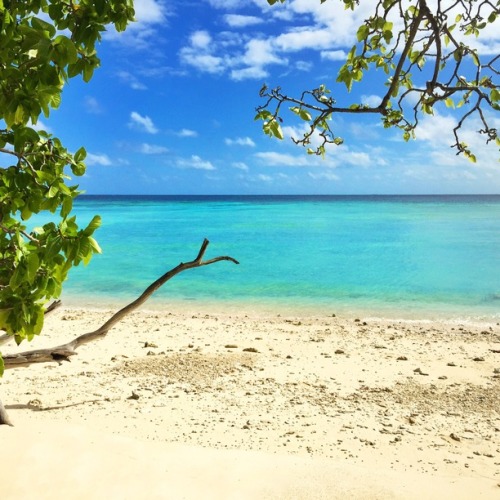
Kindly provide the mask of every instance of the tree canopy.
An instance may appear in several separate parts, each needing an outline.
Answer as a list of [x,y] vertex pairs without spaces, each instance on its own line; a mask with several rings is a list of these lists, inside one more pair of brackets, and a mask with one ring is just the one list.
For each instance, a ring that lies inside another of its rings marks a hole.
[[[500,55],[482,51],[479,41],[499,26],[494,26],[500,14],[500,1],[482,0],[378,0],[373,2],[373,12],[356,31],[356,42],[348,53],[345,62],[337,73],[336,82],[345,86],[349,92],[353,85],[362,81],[367,72],[376,69],[380,77],[380,101],[376,106],[356,102],[337,104],[334,91],[324,84],[295,96],[289,96],[279,87],[269,89],[265,84],[259,93],[266,103],[257,108],[256,119],[263,120],[263,131],[270,136],[283,139],[282,125],[284,118],[283,110],[287,105],[290,111],[309,126],[301,138],[292,138],[295,143],[307,147],[308,153],[324,155],[328,145],[341,145],[343,140],[334,129],[334,115],[340,113],[380,115],[384,128],[395,127],[401,129],[405,141],[415,138],[422,116],[434,114],[441,106],[456,109],[457,119],[450,142],[457,154],[463,154],[472,161],[476,161],[474,153],[460,135],[466,121],[478,117],[480,125],[478,132],[489,143],[500,145],[497,130],[493,125],[492,112],[500,110],[500,93],[498,81]],[[353,10],[357,8],[360,0],[340,0],[344,7]],[[271,5],[285,0],[267,0]]]
[[[72,266],[88,263],[93,254],[101,251],[92,234],[100,226],[100,218],[96,215],[85,228],[80,229],[72,212],[73,201],[78,193],[78,186],[73,185],[71,176],[84,175],[86,151],[83,147],[73,154],[67,151],[59,139],[36,127],[40,115],[49,116],[50,110],[60,105],[64,85],[70,78],[81,76],[88,83],[99,64],[96,48],[107,25],[112,25],[118,31],[123,31],[134,16],[132,0],[0,0],[0,128],[0,249],[0,328],[15,337],[17,343],[32,338],[42,330],[45,304],[60,294],[62,284]],[[28,222],[32,215],[44,212],[54,213],[57,220],[36,228],[28,228]],[[3,366],[0,355],[0,375]]]

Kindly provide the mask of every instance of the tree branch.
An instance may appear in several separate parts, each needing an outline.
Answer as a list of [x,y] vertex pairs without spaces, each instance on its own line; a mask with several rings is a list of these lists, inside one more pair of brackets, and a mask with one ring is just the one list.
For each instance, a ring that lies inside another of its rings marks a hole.
[[56,362],[69,361],[70,357],[76,354],[76,349],[82,345],[103,338],[113,326],[149,299],[148,298],[165,283],[176,275],[186,270],[212,264],[221,261],[230,261],[236,264],[240,264],[237,260],[228,256],[221,256],[203,261],[203,257],[210,241],[205,238],[196,258],[189,262],[180,264],[167,272],[146,288],[144,292],[135,300],[117,312],[101,326],[97,330],[83,334],[77,337],[70,342],[56,347],[29,351],[16,354],[8,354],[3,356],[5,369],[27,366],[36,363]]

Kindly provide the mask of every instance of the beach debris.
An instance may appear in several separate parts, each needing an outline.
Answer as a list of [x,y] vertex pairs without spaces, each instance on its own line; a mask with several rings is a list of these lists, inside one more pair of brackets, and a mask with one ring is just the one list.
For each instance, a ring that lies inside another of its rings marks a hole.
[[147,342],[144,342],[143,348],[156,348],[159,346],[155,344],[156,343],[145,341]]
[[409,359],[405,356],[399,356],[397,359],[397,361],[406,361]]
[[42,401],[39,399],[33,399],[29,401],[27,405],[30,409],[36,410],[40,410],[43,406]]
[[126,399],[131,400],[136,400],[140,399],[140,396],[135,392],[133,390],[131,396],[130,396]]
[[447,366],[453,367],[456,367],[457,365],[453,362],[449,362],[448,361]]
[[345,354],[345,351],[341,349],[336,349],[334,353],[338,355],[343,354]]
[[244,348],[243,351],[244,352],[258,353],[259,352],[256,348],[250,347],[248,348]]
[[239,347],[235,344],[228,344],[224,346],[225,348],[230,349],[235,349]]
[[425,376],[428,376],[429,374],[422,371],[421,368],[416,368],[414,371],[414,373]]
[[461,440],[461,439],[457,434],[453,433],[451,433],[449,437],[455,441],[460,442]]
[[485,361],[484,357],[476,357],[472,359],[474,360],[473,361],[477,362],[481,362]]

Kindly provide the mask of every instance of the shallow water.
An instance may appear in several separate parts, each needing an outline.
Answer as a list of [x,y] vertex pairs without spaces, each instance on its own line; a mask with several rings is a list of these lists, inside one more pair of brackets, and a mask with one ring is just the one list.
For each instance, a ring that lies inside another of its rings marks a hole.
[[240,261],[240,266],[225,262],[186,272],[176,277],[157,293],[155,303],[172,300],[176,302],[198,301],[225,302],[235,307],[256,304],[292,309],[345,310],[362,310],[373,314],[399,311],[411,316],[447,316],[500,318],[500,196],[278,197],[79,197],[74,208],[81,225],[95,214],[103,216],[103,226],[95,235],[105,253],[95,257],[87,268],[73,270],[65,290],[65,298],[72,302],[83,301],[88,304],[123,303],[134,298],[152,281],[179,262],[194,259],[205,236],[211,241],[206,257],[229,254]]

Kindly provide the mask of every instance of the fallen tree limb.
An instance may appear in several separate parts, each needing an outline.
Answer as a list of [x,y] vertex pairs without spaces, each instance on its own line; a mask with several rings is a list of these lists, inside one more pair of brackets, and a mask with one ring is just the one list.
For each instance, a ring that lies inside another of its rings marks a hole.
[[27,366],[37,363],[69,361],[70,357],[76,354],[76,349],[82,345],[104,337],[113,326],[140,306],[156,291],[166,282],[179,273],[189,269],[205,266],[224,260],[233,262],[239,264],[237,260],[228,256],[220,256],[209,260],[203,261],[203,257],[207,248],[209,241],[205,239],[196,258],[192,261],[180,264],[163,275],[154,282],[135,300],[117,312],[101,326],[97,330],[78,336],[70,342],[56,347],[29,351],[20,353],[3,355],[5,369]]
[[[180,264],[167,272],[147,287],[143,293],[135,300],[115,313],[101,326],[96,330],[81,335],[69,342],[55,347],[28,351],[20,353],[3,355],[4,368],[8,369],[28,366],[32,364],[39,363],[70,361],[70,357],[77,354],[76,349],[82,345],[101,339],[120,321],[148,300],[150,296],[169,280],[176,275],[186,270],[212,264],[224,260],[239,264],[237,260],[228,256],[220,256],[207,260],[203,260],[209,242],[206,238],[203,242],[196,258],[189,262]],[[0,424],[12,425],[0,400]]]

